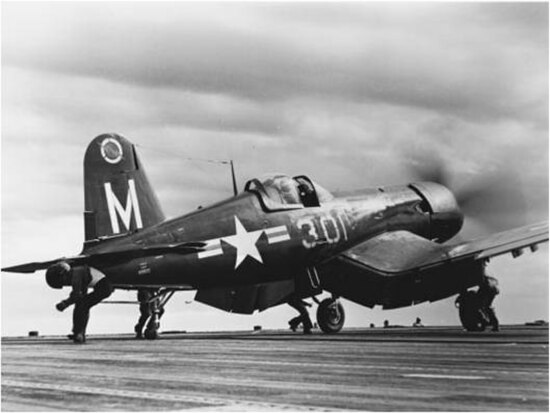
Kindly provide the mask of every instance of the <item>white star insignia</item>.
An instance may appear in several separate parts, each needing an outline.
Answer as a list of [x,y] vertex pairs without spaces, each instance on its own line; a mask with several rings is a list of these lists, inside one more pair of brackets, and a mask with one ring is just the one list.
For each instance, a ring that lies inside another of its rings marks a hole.
[[248,232],[239,220],[237,216],[234,216],[235,224],[235,235],[224,237],[210,239],[205,241],[205,248],[197,253],[198,259],[202,259],[222,255],[223,251],[221,243],[222,240],[236,248],[237,252],[235,267],[236,270],[242,262],[249,256],[263,264],[263,260],[256,244],[262,233],[265,233],[269,245],[287,241],[291,239],[290,235],[286,226],[282,225]]
[[237,216],[235,216],[236,235],[220,238],[237,249],[237,253],[235,269],[242,263],[248,255],[263,264],[262,258],[258,249],[255,244],[264,231],[265,230],[259,230],[248,232],[241,223]]

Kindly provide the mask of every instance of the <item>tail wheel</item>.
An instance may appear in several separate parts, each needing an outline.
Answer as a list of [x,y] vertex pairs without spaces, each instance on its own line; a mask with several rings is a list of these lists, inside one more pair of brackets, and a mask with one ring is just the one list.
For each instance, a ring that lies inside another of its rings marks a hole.
[[480,309],[478,297],[474,291],[467,291],[459,296],[457,300],[459,311],[459,316],[461,323],[465,330],[470,331],[484,331],[486,326],[486,322]]
[[337,300],[327,298],[320,303],[317,309],[317,321],[320,328],[324,333],[333,334],[339,332],[343,327],[345,320],[345,313],[342,304]]

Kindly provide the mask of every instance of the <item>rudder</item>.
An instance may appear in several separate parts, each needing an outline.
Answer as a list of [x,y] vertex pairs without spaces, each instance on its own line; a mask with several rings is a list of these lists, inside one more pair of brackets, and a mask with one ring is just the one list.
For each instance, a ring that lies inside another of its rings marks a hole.
[[161,223],[165,218],[157,198],[149,182],[134,145],[121,135],[110,133],[101,135],[92,140],[85,153],[84,162],[85,208],[84,216],[85,224],[85,240],[88,241],[99,238],[122,234]]

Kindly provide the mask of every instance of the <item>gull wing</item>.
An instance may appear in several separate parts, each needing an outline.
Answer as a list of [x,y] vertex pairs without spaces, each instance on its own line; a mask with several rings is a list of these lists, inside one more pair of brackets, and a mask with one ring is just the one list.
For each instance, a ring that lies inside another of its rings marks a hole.
[[535,251],[537,244],[548,241],[548,223],[544,222],[502,232],[470,241],[451,244],[438,244],[406,231],[395,231],[381,234],[356,246],[318,267],[322,288],[332,293],[370,307],[381,305],[385,308],[397,308],[428,301],[435,301],[449,297],[478,284],[484,272],[484,264],[488,258],[508,253],[519,256],[525,247]]
[[461,259],[471,257],[476,260],[485,259],[511,252],[514,257],[519,256],[524,248],[529,247],[533,252],[536,251],[538,244],[548,241],[549,237],[548,232],[548,222],[541,222],[541,223],[529,225],[498,233],[485,237],[470,241],[447,246],[447,255],[452,259]]
[[535,252],[537,244],[548,242],[548,221],[493,234],[485,237],[455,244],[438,244],[406,231],[395,231],[382,234],[358,245],[343,253],[338,259],[345,261],[354,261],[367,267],[373,271],[389,275],[422,270],[432,267],[467,259],[477,261],[508,253],[518,256],[524,248],[530,247]]

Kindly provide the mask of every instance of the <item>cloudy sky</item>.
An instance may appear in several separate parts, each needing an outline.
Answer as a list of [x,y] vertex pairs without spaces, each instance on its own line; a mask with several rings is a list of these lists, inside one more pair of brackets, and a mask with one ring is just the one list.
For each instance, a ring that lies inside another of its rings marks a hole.
[[[2,249],[2,266],[79,253],[83,237],[82,159],[89,140],[103,132],[119,132],[136,143],[167,216],[174,216],[231,195],[228,167],[184,158],[235,159],[239,183],[269,171],[308,175],[332,191],[411,181],[411,154],[436,154],[446,165],[455,187],[468,184],[496,171],[507,171],[527,209],[509,219],[509,226],[548,219],[548,5],[544,3],[154,3],[2,3]],[[514,260],[506,256],[492,261],[488,270],[500,279],[502,292],[495,304],[504,324],[548,317],[548,248],[544,245],[539,252]],[[64,333],[70,330],[70,311],[59,315],[53,306],[69,292],[48,289],[41,274],[27,275],[2,274],[2,334],[24,334],[33,328],[43,333]],[[193,295],[185,292],[168,304],[164,329],[197,329],[284,327],[294,311],[283,306],[255,316],[234,316],[190,301]],[[410,324],[417,315],[427,324],[457,324],[452,299],[434,304],[384,312],[346,303],[349,327],[383,322]],[[132,331],[138,308],[102,305],[93,310],[89,332]],[[492,229],[473,219],[466,224],[466,235],[489,233]],[[116,293],[115,299],[134,299],[134,294]]]

